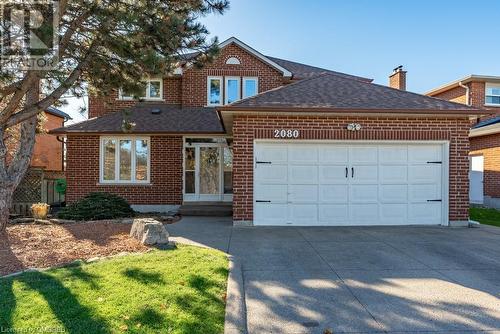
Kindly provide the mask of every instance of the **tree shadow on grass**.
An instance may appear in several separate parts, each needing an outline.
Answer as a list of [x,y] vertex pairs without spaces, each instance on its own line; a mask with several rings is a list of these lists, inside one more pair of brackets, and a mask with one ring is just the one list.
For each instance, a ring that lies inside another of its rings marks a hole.
[[153,273],[145,271],[141,269],[133,268],[129,268],[123,271],[123,275],[127,277],[138,281],[144,284],[161,283],[165,283],[165,282],[160,273]]
[[[74,334],[82,334],[93,333],[106,334],[111,333],[106,322],[95,314],[87,307],[81,304],[75,295],[68,288],[64,286],[60,280],[47,273],[41,272],[34,272],[11,278],[7,278],[0,282],[1,289],[0,293],[2,297],[1,313],[2,325],[5,318],[7,328],[15,328],[12,318],[16,305],[16,298],[12,286],[14,282],[19,282],[42,295],[54,315],[63,325],[67,333]],[[90,277],[85,278],[90,280]]]

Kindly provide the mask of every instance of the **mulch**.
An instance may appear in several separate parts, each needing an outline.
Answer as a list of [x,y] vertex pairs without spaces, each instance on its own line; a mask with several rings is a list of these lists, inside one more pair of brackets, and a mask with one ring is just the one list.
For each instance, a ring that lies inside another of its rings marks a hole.
[[65,264],[80,259],[85,260],[95,257],[111,256],[123,252],[144,252],[150,249],[136,240],[129,237],[131,225],[118,223],[104,222],[85,222],[61,225],[46,225],[20,224],[7,226],[6,233],[0,234],[0,276],[31,268],[45,268]]

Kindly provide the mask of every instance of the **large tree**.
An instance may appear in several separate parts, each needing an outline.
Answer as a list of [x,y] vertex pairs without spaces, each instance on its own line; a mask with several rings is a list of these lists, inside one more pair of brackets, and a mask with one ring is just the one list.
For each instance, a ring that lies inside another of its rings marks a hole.
[[[223,13],[228,7],[228,0],[59,0],[59,15],[54,15],[55,20],[38,20],[37,31],[41,40],[56,33],[58,44],[57,52],[40,50],[28,47],[23,51],[28,55],[35,54],[53,63],[52,67],[37,68],[11,64],[0,67],[0,232],[4,230],[7,222],[13,193],[27,170],[33,149],[38,115],[50,106],[58,103],[65,94],[81,96],[86,87],[107,95],[120,86],[130,92],[139,94],[145,74],[152,75],[171,73],[184,53],[196,51],[196,56],[189,60],[196,66],[211,61],[218,51],[216,39],[208,40],[208,32],[198,19],[211,13]],[[30,20],[37,20],[36,15],[29,16],[32,11],[43,17],[53,17],[53,8],[29,4],[27,0],[21,2]],[[0,27],[2,34],[1,45],[4,57],[11,44],[12,35],[14,22],[3,21]],[[13,132],[18,133],[16,145],[6,145]],[[25,23],[30,21],[17,20]]]

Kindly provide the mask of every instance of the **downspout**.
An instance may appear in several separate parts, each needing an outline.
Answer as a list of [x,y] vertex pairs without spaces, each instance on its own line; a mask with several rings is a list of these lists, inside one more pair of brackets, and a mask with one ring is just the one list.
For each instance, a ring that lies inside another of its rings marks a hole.
[[461,80],[458,84],[458,85],[466,90],[466,105],[470,106],[471,105],[470,102],[470,90],[469,86],[463,84]]

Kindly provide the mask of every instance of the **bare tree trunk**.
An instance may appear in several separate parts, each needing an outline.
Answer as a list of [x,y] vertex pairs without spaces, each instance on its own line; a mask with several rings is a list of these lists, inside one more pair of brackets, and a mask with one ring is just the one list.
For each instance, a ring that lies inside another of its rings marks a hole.
[[[3,159],[2,168],[0,172],[0,233],[4,232],[8,222],[12,199],[15,190],[23,178],[29,166],[35,142],[37,119],[36,115],[21,124],[20,135],[20,143],[15,155],[7,167],[5,159],[7,152],[4,142],[4,128],[0,132],[1,136],[0,141],[0,158]],[[37,82],[28,92],[26,96],[26,106],[35,104],[39,99],[39,83]]]

